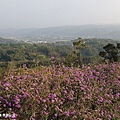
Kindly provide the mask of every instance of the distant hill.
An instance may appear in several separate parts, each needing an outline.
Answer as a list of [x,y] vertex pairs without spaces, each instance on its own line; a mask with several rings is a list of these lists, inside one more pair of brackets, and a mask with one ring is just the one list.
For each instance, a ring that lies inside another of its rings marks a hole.
[[8,39],[2,38],[0,36],[0,44],[5,44],[10,43],[14,44],[13,43],[15,44],[20,43],[22,42],[17,40],[12,39]]
[[23,39],[35,40],[52,41],[69,40],[70,40],[74,39],[78,37],[87,38],[104,38],[111,39],[120,40],[120,25],[82,25],[78,26],[68,26],[52,27],[47,28],[33,29],[0,29],[0,36],[5,37],[3,36],[12,37]]

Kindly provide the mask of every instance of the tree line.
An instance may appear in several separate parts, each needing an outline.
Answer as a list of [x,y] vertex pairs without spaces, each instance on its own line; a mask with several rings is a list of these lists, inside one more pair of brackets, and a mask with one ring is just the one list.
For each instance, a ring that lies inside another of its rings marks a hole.
[[[25,64],[29,67],[36,67],[36,65],[41,66],[48,66],[52,63],[51,62],[53,56],[56,63],[57,64],[62,62],[63,63],[66,65],[70,66],[72,64],[76,66],[83,64],[96,63],[103,58],[100,57],[107,57],[109,58],[108,54],[106,55],[107,51],[101,52],[99,52],[103,50],[103,46],[107,45],[109,43],[113,44],[116,42],[112,40],[96,39],[85,39],[79,38],[77,39],[72,41],[68,41],[52,43],[31,44],[27,43],[22,43],[16,44],[12,43],[0,44],[0,67],[7,67],[9,63],[13,63],[16,67],[19,67]],[[111,60],[114,58],[110,58]],[[113,48],[115,47],[116,48],[114,45]],[[104,53],[105,56],[103,56]]]

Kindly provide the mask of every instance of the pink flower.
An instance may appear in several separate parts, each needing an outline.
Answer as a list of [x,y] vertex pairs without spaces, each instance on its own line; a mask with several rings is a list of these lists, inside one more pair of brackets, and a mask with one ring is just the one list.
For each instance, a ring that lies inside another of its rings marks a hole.
[[72,90],[69,92],[72,94],[74,94],[74,91]]
[[68,116],[70,116],[70,115],[69,111],[67,111],[64,113]]
[[12,113],[12,118],[16,118],[18,115],[14,113],[13,115]]
[[43,102],[45,103],[46,101],[44,98]]
[[67,91],[65,90],[64,89],[64,93],[67,94]]
[[48,112],[44,111],[44,114],[47,115],[48,115]]
[[56,96],[55,92],[53,95],[52,93],[52,97],[56,97]]
[[55,100],[50,101],[53,103],[54,103]]
[[6,104],[2,105],[5,107],[6,107]]
[[6,87],[5,89],[8,90],[10,88]]
[[58,106],[56,107],[58,111],[63,112]]
[[59,116],[57,115],[59,114],[54,114],[55,117]]
[[53,59],[54,59],[54,56],[50,57]]
[[6,88],[7,87],[10,87],[11,85],[11,83],[7,82],[9,83],[5,83]]
[[72,115],[76,113],[76,111],[74,109],[71,113]]
[[72,97],[68,98],[71,100],[74,100],[74,98]]

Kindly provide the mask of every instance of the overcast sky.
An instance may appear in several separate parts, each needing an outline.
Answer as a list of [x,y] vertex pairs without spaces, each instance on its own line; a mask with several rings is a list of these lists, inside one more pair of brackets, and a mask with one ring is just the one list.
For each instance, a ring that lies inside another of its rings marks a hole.
[[0,0],[0,28],[39,28],[57,26],[74,25],[93,24],[120,24],[120,0]]

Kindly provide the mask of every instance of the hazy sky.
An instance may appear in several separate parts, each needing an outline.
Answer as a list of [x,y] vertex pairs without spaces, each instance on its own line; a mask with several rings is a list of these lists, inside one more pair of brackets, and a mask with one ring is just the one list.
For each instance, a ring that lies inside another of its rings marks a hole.
[[0,28],[35,28],[50,27],[55,26],[74,25],[93,24],[120,24],[120,0],[0,0]]

